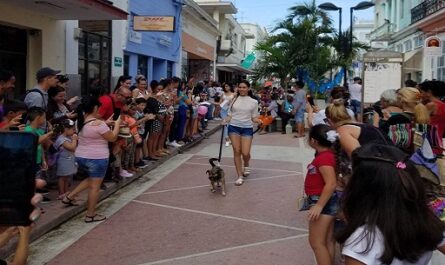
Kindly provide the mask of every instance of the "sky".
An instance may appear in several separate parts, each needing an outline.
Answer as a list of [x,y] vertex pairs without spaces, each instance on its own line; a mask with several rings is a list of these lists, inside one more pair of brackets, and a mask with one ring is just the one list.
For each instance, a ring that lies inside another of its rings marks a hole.
[[[260,25],[265,27],[269,32],[276,24],[276,22],[286,17],[289,13],[288,8],[292,6],[301,4],[305,2],[310,2],[313,0],[232,0],[238,10],[236,16],[239,22],[257,23]],[[330,2],[342,8],[343,15],[342,16],[342,27],[345,31],[349,26],[350,17],[349,15],[350,7],[357,5],[361,0],[316,0],[317,5],[326,2]],[[366,10],[354,11],[354,15],[355,19],[364,20],[373,20],[373,7]],[[338,11],[328,11],[328,12],[333,20],[334,27],[338,29],[339,21],[338,22],[339,15]]]

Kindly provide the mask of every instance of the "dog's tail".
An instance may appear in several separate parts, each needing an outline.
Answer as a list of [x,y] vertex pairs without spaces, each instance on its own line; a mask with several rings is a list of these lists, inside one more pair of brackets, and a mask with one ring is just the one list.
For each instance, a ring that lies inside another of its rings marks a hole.
[[213,168],[214,167],[216,166],[215,161],[219,161],[218,160],[217,158],[211,158],[210,157],[209,162]]

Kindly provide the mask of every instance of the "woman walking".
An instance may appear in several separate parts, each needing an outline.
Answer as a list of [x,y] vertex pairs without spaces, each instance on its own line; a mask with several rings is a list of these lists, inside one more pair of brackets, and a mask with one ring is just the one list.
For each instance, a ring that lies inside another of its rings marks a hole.
[[117,140],[121,121],[120,117],[115,121],[114,128],[112,131],[104,121],[99,118],[98,111],[100,104],[98,98],[92,97],[88,97],[83,100],[83,111],[86,115],[82,115],[82,110],[79,111],[78,124],[78,146],[75,152],[76,160],[80,168],[85,169],[89,177],[84,180],[71,192],[62,199],[62,203],[71,206],[75,205],[75,196],[84,190],[89,188],[87,210],[85,220],[86,223],[101,221],[106,220],[105,216],[96,213],[96,207],[99,197],[100,187],[105,176],[108,166],[109,153],[108,142],[113,142]]
[[[220,105],[220,114],[222,119],[224,119],[227,117],[230,106],[232,101],[234,97],[234,89],[232,84],[228,83],[224,84],[223,89],[224,92],[222,97],[222,101]],[[227,147],[228,147],[230,143],[228,135],[227,126],[224,126],[223,129],[224,129],[225,145]]]
[[[258,118],[259,114],[258,109],[258,101],[251,98],[248,94],[250,87],[250,83],[244,79],[238,86],[238,93],[236,97],[233,101],[229,109],[228,116],[224,119],[223,124],[228,124],[228,133],[231,141],[234,154],[234,161],[238,177],[235,183],[238,186],[242,185],[244,181],[244,177],[247,177],[250,173],[249,163],[250,161],[250,155],[253,133],[253,123],[261,124],[262,122]],[[243,163],[244,161],[244,170],[243,167]]]

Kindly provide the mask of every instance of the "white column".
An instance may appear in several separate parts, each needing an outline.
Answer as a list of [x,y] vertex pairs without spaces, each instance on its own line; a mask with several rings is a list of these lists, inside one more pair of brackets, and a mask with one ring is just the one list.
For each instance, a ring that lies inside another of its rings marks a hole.
[[76,20],[69,20],[71,21],[66,21],[66,47],[65,54],[66,58],[65,65],[65,70],[66,74],[78,74],[79,65],[78,64],[79,53],[78,52],[78,40],[75,36],[76,29],[78,29],[78,21]]

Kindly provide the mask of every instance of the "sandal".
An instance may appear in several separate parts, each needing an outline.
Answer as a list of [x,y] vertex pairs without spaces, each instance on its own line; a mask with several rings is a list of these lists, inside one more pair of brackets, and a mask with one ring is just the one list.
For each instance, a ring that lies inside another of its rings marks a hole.
[[241,186],[243,183],[244,182],[243,177],[239,177],[235,182],[236,187],[237,186]]
[[107,217],[99,214],[95,214],[94,216],[86,216],[84,221],[86,222],[84,223],[88,223],[104,221],[106,218]]
[[68,194],[64,196],[61,201],[62,203],[68,206],[77,206],[79,205],[75,203],[75,199],[72,199],[68,197]]
[[249,167],[245,167],[244,170],[243,176],[246,177],[248,177],[250,175],[251,171]]

